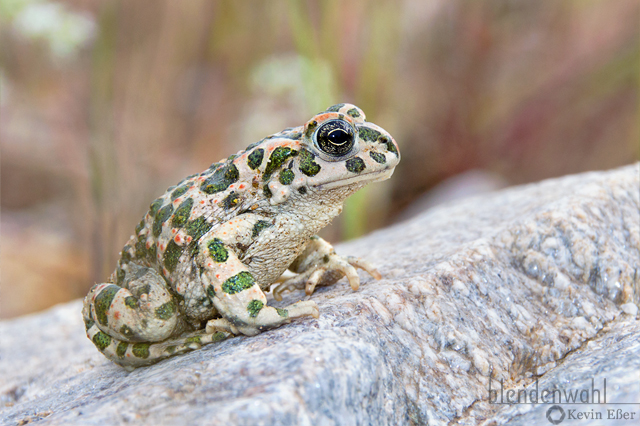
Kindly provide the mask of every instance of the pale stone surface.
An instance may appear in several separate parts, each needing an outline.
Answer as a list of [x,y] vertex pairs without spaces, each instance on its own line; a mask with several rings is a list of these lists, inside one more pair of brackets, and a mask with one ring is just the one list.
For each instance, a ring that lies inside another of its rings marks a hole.
[[[378,264],[384,279],[377,282],[362,273],[363,286],[354,293],[343,280],[331,288],[319,289],[313,297],[320,307],[320,320],[308,318],[251,338],[239,337],[129,373],[106,360],[84,336],[79,300],[43,313],[0,323],[0,419],[7,425],[43,418],[42,424],[114,424],[132,422],[151,424],[346,424],[549,424],[544,416],[549,405],[498,405],[488,403],[489,376],[494,385],[502,379],[505,389],[522,389],[538,378],[539,387],[583,388],[586,380],[607,381],[608,402],[640,402],[637,377],[640,355],[639,323],[636,318],[640,291],[640,188],[638,164],[613,171],[583,174],[510,189],[440,207],[361,239],[338,246],[338,253],[359,255]],[[282,304],[290,303],[304,296],[301,292],[289,295]],[[626,409],[640,411],[640,405],[628,405]]]

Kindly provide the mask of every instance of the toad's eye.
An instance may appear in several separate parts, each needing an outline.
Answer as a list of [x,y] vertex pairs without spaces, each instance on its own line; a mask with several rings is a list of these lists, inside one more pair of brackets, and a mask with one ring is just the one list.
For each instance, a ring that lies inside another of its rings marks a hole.
[[319,148],[324,152],[332,156],[339,157],[349,153],[352,149],[354,145],[354,130],[348,123],[342,120],[332,120],[323,124],[316,132],[316,142]]

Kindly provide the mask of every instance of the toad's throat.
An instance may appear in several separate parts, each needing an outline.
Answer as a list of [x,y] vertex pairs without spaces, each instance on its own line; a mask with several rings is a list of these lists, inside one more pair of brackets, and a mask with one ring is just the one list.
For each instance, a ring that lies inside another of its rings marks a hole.
[[349,178],[344,178],[322,183],[321,184],[313,185],[315,188],[322,189],[330,189],[338,187],[347,186],[359,182],[373,182],[385,180],[391,177],[392,173],[393,175],[394,167],[389,169],[375,172],[365,173],[359,174]]

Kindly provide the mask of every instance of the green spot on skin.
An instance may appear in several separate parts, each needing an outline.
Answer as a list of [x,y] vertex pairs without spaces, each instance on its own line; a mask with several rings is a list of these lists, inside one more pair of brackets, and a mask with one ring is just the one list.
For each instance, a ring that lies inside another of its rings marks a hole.
[[212,341],[214,342],[218,342],[226,339],[227,335],[224,333],[219,331],[215,333],[214,334],[212,337]]
[[224,163],[212,163],[209,167],[208,169],[201,173],[200,172],[200,176],[203,176],[211,173],[218,169]]
[[193,336],[191,337],[190,337],[185,340],[185,344],[192,343],[202,344],[201,343],[201,337],[199,336]]
[[369,151],[369,154],[371,158],[375,161],[380,164],[382,164],[386,163],[386,156],[383,154],[378,153],[374,151]]
[[100,331],[94,335],[92,339],[92,340],[94,344],[100,351],[104,351],[104,349],[108,347],[111,343],[111,336],[110,336],[105,333],[101,331]]
[[197,241],[211,229],[212,225],[206,222],[205,216],[201,216],[191,221],[185,226],[185,230],[188,235],[192,237],[193,240]]
[[280,172],[279,178],[279,182],[283,185],[287,185],[291,184],[295,177],[295,173],[289,169],[285,169]]
[[230,185],[238,181],[239,177],[239,172],[237,168],[234,164],[230,163],[218,169],[208,178],[203,182],[200,188],[202,191],[208,194],[212,194],[226,190]]
[[288,310],[279,308],[276,308],[278,315],[284,318],[288,318],[289,316]]
[[255,318],[263,307],[264,305],[262,301],[258,300],[252,300],[247,306],[247,311],[249,312],[249,316],[253,318]]
[[326,112],[338,112],[341,108],[345,106],[345,104],[344,103],[340,103],[332,106],[328,108],[327,108]]
[[153,235],[157,238],[161,234],[163,224],[167,221],[173,212],[173,204],[168,204],[168,205],[160,209],[156,215],[155,214],[155,219],[152,228]]
[[150,343],[135,343],[133,346],[132,351],[133,355],[139,358],[143,358],[144,359],[148,358],[150,353],[149,352]]
[[380,132],[379,132],[375,130],[364,126],[360,126],[358,129],[359,137],[363,140],[372,142],[376,142],[381,135]]
[[176,311],[176,307],[174,301],[170,301],[156,308],[155,313],[156,318],[163,320],[169,320],[173,315]]
[[187,222],[189,218],[193,204],[193,198],[188,198],[180,204],[173,215],[171,225],[175,228],[180,228],[184,226]]
[[242,271],[236,275],[231,277],[225,281],[222,285],[222,289],[225,293],[230,294],[235,294],[247,289],[251,288],[255,283],[253,276],[247,271]]
[[115,285],[109,285],[101,290],[99,294],[96,297],[94,303],[94,307],[97,319],[99,323],[105,326],[108,324],[108,319],[107,312],[116,294],[121,288]]
[[271,154],[264,173],[263,177],[263,181],[267,181],[271,176],[274,171],[281,167],[284,162],[290,158],[297,155],[298,151],[292,149],[287,147],[277,147]]
[[165,267],[169,272],[173,272],[177,266],[178,262],[183,250],[183,248],[177,244],[172,239],[167,246],[164,254],[163,261]]
[[120,358],[124,358],[125,355],[128,347],[128,343],[124,342],[120,342],[117,347],[116,350],[116,355]]
[[360,112],[355,108],[353,108],[347,111],[347,115],[348,115],[353,118],[357,118],[360,117]]
[[174,354],[176,350],[176,346],[174,345],[170,345],[172,346],[168,346],[165,350],[168,354]]
[[212,299],[215,297],[215,290],[213,286],[214,285],[209,285],[206,290],[207,295]]
[[96,322],[89,318],[84,318],[85,328],[88,331],[95,323]]
[[163,204],[163,200],[162,198],[158,198],[150,205],[149,214],[151,217],[155,217],[155,216],[160,208]]
[[305,187],[299,187],[298,190],[299,193],[303,195],[305,195],[307,192],[307,188]]
[[346,161],[346,169],[353,173],[361,173],[366,167],[364,160],[358,157],[354,157]]
[[300,163],[299,167],[300,171],[306,175],[311,177],[317,175],[321,169],[321,166],[314,161],[315,155],[309,151],[304,148],[300,153]]
[[146,239],[143,235],[136,241],[135,248],[135,253],[137,258],[140,259],[144,259],[147,257],[148,253],[146,246]]
[[171,194],[171,199],[172,201],[175,200],[187,192],[189,188],[189,185],[182,185],[175,189]]
[[263,189],[263,193],[266,198],[270,198],[272,197],[272,193],[268,186],[269,185],[264,185]]
[[151,262],[155,262],[157,258],[157,250],[156,245],[157,244],[153,243],[148,250],[148,258]]
[[252,238],[256,238],[260,233],[260,232],[269,227],[273,226],[273,223],[268,221],[260,220],[254,224],[252,231]]
[[248,155],[247,159],[247,163],[249,167],[253,170],[254,170],[259,167],[262,163],[264,155],[264,149],[259,148],[255,150]]
[[241,198],[239,194],[234,191],[235,192],[231,192],[222,202],[222,205],[224,209],[228,210],[236,206],[241,202]]
[[145,226],[145,221],[143,220],[140,221],[138,225],[137,224],[135,229],[136,235],[139,235],[142,230]]
[[119,333],[126,337],[130,337],[133,336],[133,332],[131,328],[129,326],[125,325],[124,325],[120,328]]
[[215,261],[219,263],[225,262],[228,258],[228,252],[223,243],[220,239],[215,238],[207,244],[207,249],[208,247],[210,257]]
[[379,139],[379,143],[385,144],[388,151],[393,153],[397,156],[399,155],[398,151],[395,145],[388,137],[384,136]]

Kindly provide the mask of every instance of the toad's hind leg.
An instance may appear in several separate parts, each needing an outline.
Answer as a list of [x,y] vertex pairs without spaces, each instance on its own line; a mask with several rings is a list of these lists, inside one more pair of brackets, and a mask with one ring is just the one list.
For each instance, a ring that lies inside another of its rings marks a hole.
[[179,326],[177,304],[161,276],[153,269],[129,263],[121,267],[125,273],[121,286],[112,283],[98,284],[93,287],[84,300],[83,315],[88,330],[94,325],[102,332],[89,336],[99,349],[105,344],[99,342],[104,339],[103,334],[122,341],[133,342],[157,342],[169,338]]
[[209,333],[202,330],[185,334],[179,337],[159,342],[128,342],[113,338],[103,332],[94,324],[88,323],[87,334],[105,356],[112,361],[130,371],[135,368],[150,365],[172,356],[198,349],[204,345],[224,340],[233,334],[217,330]]

